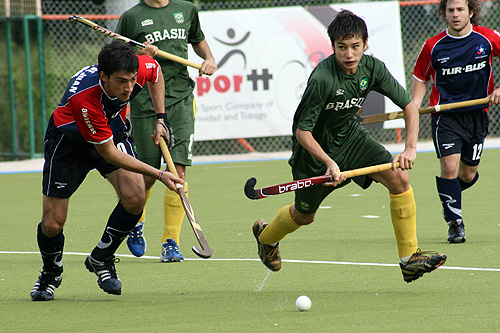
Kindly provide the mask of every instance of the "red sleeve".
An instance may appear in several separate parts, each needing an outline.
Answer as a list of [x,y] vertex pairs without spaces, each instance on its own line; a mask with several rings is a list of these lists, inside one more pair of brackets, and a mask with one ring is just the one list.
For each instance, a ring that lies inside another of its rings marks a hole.
[[137,83],[144,87],[146,82],[157,82],[159,74],[161,68],[157,61],[147,55],[138,55],[139,62],[139,66],[137,79]]
[[430,40],[428,40],[423,46],[417,59],[415,66],[413,76],[418,80],[424,82],[430,81],[432,76],[434,72],[431,63],[431,55],[432,47],[430,44]]
[[491,29],[489,29],[488,38],[492,45],[492,56],[495,57],[500,57],[500,34],[498,31]]
[[108,120],[106,117],[103,106],[100,102],[101,96],[103,92],[99,85],[87,90],[85,94],[79,94],[72,97],[69,101],[72,112],[77,126],[80,133],[87,142],[100,144],[112,139],[113,135],[112,131],[108,124]]

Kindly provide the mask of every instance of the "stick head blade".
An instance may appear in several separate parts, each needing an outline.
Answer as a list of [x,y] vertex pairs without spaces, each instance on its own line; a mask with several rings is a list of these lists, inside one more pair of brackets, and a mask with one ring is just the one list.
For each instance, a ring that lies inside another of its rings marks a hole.
[[212,252],[211,248],[209,247],[205,250],[197,248],[199,247],[193,246],[192,249],[193,252],[198,256],[202,258],[207,259],[211,257],[213,253]]
[[246,181],[244,188],[245,195],[250,199],[254,199],[252,200],[258,199],[260,198],[258,193],[259,192],[255,190],[256,180],[253,176]]

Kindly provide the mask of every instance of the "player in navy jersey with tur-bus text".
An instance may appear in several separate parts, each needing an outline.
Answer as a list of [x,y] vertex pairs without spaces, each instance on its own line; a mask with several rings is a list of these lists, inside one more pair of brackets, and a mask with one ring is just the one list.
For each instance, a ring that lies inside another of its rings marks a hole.
[[[433,83],[430,98],[430,106],[484,98],[489,96],[491,103],[500,103],[500,89],[495,89],[492,72],[492,57],[500,57],[500,35],[497,31],[479,26],[481,8],[478,0],[441,0],[438,6],[438,15],[447,23],[447,29],[439,34],[427,40],[423,46],[415,65],[413,85],[413,100],[419,107],[427,91],[427,82],[432,79]],[[479,177],[478,168],[489,124],[488,109],[489,104],[485,104],[444,111],[432,114],[432,136],[436,152],[440,162],[441,173],[436,178],[437,191],[442,204],[444,218],[448,226],[448,243],[462,243],[466,241],[464,223],[462,213],[462,192],[476,183]]]
[[[30,294],[33,301],[46,301],[54,299],[54,289],[61,285],[63,269],[62,260],[64,241],[63,229],[67,216],[69,199],[92,169],[98,170],[115,188],[119,201],[110,216],[100,241],[85,260],[86,268],[97,275],[99,287],[109,294],[121,295],[121,282],[116,272],[114,253],[136,224],[143,211],[145,199],[145,187],[143,175],[155,177],[171,189],[175,191],[175,182],[184,183],[184,180],[169,173],[150,166],[136,159],[132,139],[128,134],[129,128],[126,112],[129,101],[148,83],[156,112],[164,113],[164,81],[159,64],[147,55],[137,56],[127,44],[117,41],[104,46],[98,57],[98,65],[85,67],[73,76],[59,105],[51,116],[44,140],[43,195],[43,215],[37,229],[37,240],[42,258],[43,267],[38,279]],[[169,136],[168,123],[154,133],[154,141],[158,144],[161,136]]]

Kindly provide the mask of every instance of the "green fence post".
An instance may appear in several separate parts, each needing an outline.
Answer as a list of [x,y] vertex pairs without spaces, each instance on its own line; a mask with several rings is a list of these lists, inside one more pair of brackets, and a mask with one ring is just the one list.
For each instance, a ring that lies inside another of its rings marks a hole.
[[36,18],[37,22],[38,43],[39,57],[40,84],[41,106],[41,118],[42,136],[44,132],[47,125],[46,116],[46,102],[45,79],[44,59],[43,36],[43,30],[42,21],[41,17],[37,16]]
[[15,103],[14,86],[13,71],[12,48],[11,24],[11,20],[7,17],[6,19],[7,55],[8,67],[9,89],[10,106],[11,118],[11,123],[12,129],[11,133],[12,141],[12,152],[13,156],[17,156],[17,127],[16,122]]
[[23,16],[23,28],[25,43],[26,65],[27,89],[28,104],[29,116],[29,125],[30,157],[33,158],[35,154],[35,144],[34,121],[33,99],[31,70],[30,53],[29,26],[29,16]]

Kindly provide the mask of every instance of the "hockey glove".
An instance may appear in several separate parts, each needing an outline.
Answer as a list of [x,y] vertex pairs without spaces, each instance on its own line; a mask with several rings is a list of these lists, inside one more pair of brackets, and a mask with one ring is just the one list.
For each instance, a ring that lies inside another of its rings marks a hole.
[[166,142],[167,146],[169,150],[174,146],[174,137],[173,130],[168,121],[167,116],[165,113],[160,113],[156,114],[156,120],[155,125],[160,124],[165,128],[166,134],[164,135],[163,136]]

